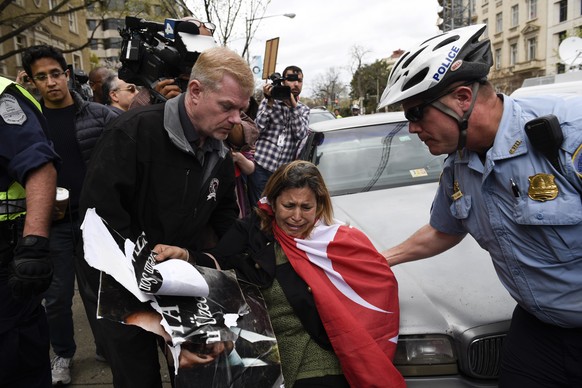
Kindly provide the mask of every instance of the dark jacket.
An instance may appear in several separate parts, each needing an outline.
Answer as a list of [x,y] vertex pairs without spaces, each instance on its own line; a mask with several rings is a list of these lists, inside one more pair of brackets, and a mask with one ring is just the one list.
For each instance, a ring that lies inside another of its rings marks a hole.
[[[270,287],[275,279],[279,282],[289,303],[300,320],[304,328],[310,335],[313,340],[325,349],[331,350],[331,345],[316,307],[314,298],[308,285],[295,271],[289,262],[276,266],[274,245],[276,241],[272,235],[267,235],[259,229],[260,222],[258,217],[253,211],[248,217],[237,221],[222,238],[216,247],[208,250],[217,260],[222,269],[235,269],[238,278],[256,285],[261,288]],[[189,252],[195,258],[196,264],[211,267],[215,267],[214,261],[202,252]]]
[[[77,92],[70,90],[75,106],[75,124],[76,136],[80,151],[84,161],[88,164],[92,151],[103,130],[109,122],[113,120],[116,116],[112,111],[105,106],[97,103],[85,101]],[[44,101],[40,100],[41,105],[44,110]]]
[[157,243],[178,245],[194,249],[203,248],[203,232],[208,222],[220,237],[232,225],[238,214],[234,188],[234,169],[232,159],[225,146],[213,159],[215,162],[209,177],[203,181],[203,170],[185,136],[179,119],[178,106],[181,98],[174,98],[165,103],[133,109],[117,117],[104,131],[95,149],[88,168],[81,197],[81,215],[89,208],[95,208],[98,215],[105,219],[108,224],[125,238],[136,239],[143,231],[152,247]]

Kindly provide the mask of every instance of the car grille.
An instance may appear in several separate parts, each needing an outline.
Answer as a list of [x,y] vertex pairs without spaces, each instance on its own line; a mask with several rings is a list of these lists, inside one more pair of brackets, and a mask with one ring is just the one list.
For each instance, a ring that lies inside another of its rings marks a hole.
[[484,378],[497,378],[499,375],[503,342],[506,334],[501,335],[490,336],[477,339],[472,342],[469,347],[469,365],[472,373],[475,377]]

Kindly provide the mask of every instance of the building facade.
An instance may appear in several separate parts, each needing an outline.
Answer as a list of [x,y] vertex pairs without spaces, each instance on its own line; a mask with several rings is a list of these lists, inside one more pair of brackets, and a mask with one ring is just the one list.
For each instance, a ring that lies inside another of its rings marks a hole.
[[60,15],[54,15],[60,2],[53,0],[13,0],[2,12],[0,19],[0,75],[10,79],[15,79],[19,71],[23,70],[22,66],[21,53],[14,53],[15,50],[23,49],[32,45],[45,44],[53,46],[65,51],[64,55],[67,62],[75,68],[86,71],[90,70],[90,51],[88,47],[78,50],[74,49],[84,45],[87,41],[86,11],[82,8],[74,12],[70,11],[81,5],[81,1],[72,1],[58,9]]
[[446,19],[447,15],[458,16],[463,11],[461,20],[469,24],[483,23],[487,25],[486,35],[491,39],[494,64],[489,76],[498,91],[509,94],[521,86],[525,78],[546,77],[551,78],[555,75],[571,70],[569,65],[562,63],[558,53],[559,44],[565,39],[574,36],[582,36],[582,0],[445,0],[439,2],[443,8],[444,13],[438,14],[445,17],[441,25],[447,27],[459,19],[452,21]]

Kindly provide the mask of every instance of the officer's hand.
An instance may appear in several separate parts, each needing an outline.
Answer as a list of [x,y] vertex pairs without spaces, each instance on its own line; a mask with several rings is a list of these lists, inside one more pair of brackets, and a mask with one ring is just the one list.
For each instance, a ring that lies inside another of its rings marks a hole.
[[53,273],[53,265],[49,258],[49,240],[44,237],[32,235],[28,235],[20,240],[16,248],[11,270],[9,281],[9,285],[15,298],[28,298],[32,296],[42,294],[50,285]]

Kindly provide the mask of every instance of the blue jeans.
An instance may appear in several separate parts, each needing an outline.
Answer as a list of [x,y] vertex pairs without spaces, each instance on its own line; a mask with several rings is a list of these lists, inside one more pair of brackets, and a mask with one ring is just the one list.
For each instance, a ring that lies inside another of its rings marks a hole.
[[248,176],[248,192],[249,200],[251,208],[256,207],[258,200],[262,197],[262,193],[265,187],[268,180],[273,173],[267,170],[259,165],[255,163],[255,170],[252,174]]
[[71,222],[63,222],[52,225],[50,233],[50,256],[54,266],[53,279],[49,288],[43,295],[45,308],[49,326],[51,345],[55,354],[64,358],[72,358],[76,350],[74,335],[72,305],[75,283],[75,266],[74,262],[75,248],[79,238],[80,232],[78,219]]

